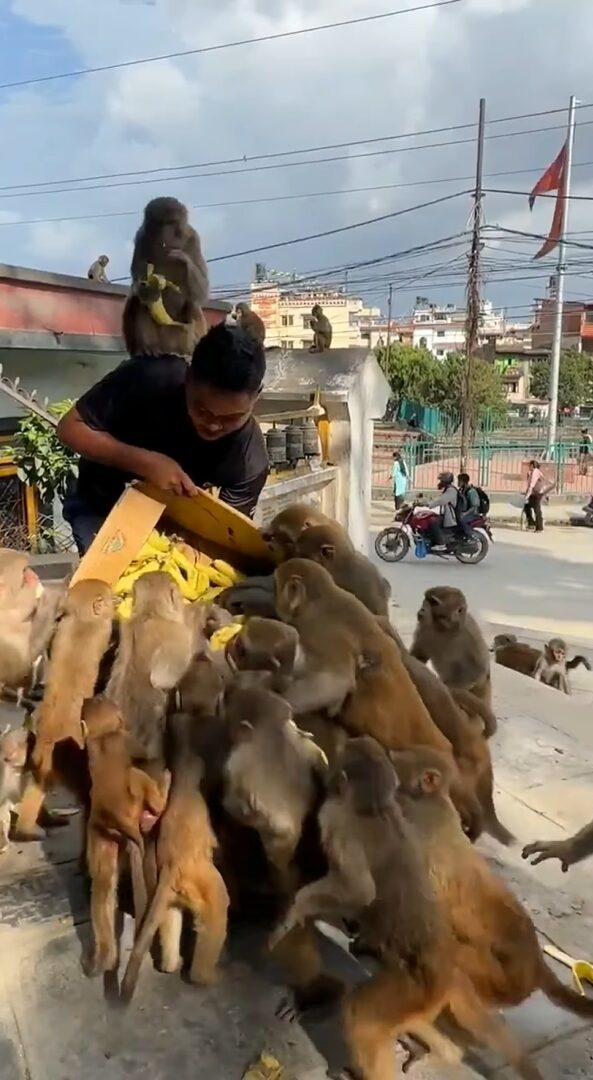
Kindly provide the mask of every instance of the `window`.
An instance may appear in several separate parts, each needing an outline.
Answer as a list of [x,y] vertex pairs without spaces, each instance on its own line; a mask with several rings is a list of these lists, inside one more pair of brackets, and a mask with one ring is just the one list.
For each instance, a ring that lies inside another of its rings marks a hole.
[[294,317],[291,313],[290,315],[282,315],[281,319],[282,323],[282,326],[292,326],[294,322]]
[[436,355],[439,357],[444,357],[445,353],[445,350],[443,349],[437,349],[436,351]]
[[310,341],[302,340],[301,341],[301,348],[306,349],[310,347],[311,343]]
[[438,330],[437,333],[437,337],[444,337],[445,335],[445,331],[443,330]]
[[288,340],[287,342],[287,346],[285,346],[289,349],[293,349],[294,347],[294,341],[292,340]]
[[302,316],[303,328],[307,330],[310,329],[311,325],[311,316],[308,314]]
[[427,346],[427,338],[425,337],[421,337],[419,341],[419,347],[425,349]]
[[440,313],[436,312],[435,311],[434,316],[435,321],[446,321],[447,317],[448,316],[444,313]]

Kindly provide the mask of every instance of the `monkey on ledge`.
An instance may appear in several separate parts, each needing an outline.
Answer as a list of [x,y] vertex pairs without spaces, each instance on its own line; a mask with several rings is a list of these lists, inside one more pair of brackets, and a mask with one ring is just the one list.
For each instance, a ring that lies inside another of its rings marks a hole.
[[320,304],[315,304],[312,309],[310,319],[310,324],[314,334],[313,343],[308,351],[313,353],[322,352],[330,348],[332,339],[332,326],[327,316],[323,314],[323,310]]

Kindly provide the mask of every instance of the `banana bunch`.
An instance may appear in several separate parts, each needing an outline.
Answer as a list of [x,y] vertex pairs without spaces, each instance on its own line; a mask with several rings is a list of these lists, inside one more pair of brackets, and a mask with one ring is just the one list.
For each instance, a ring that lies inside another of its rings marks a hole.
[[209,565],[200,562],[198,554],[188,545],[170,538],[154,530],[114,587],[119,618],[128,618],[132,611],[132,591],[134,583],[143,574],[155,571],[165,571],[176,582],[184,598],[189,602],[202,601],[213,601],[223,590],[243,579],[231,565],[221,560],[215,560]]

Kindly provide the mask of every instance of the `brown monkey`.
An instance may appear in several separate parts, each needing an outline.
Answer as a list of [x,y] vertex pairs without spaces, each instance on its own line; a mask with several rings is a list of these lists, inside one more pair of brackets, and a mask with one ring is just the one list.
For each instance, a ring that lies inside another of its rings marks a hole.
[[496,663],[521,673],[532,677],[541,654],[539,650],[525,643],[518,642],[515,634],[496,634],[491,650]]
[[533,676],[536,681],[540,681],[549,686],[570,695],[571,689],[568,675],[568,671],[582,664],[587,670],[591,670],[591,666],[588,660],[582,655],[577,655],[567,662],[567,647],[563,639],[553,637],[544,647],[543,651],[538,660]]
[[170,726],[173,743],[172,780],[168,805],[159,825],[156,841],[156,856],[158,884],[132,951],[122,984],[121,993],[123,1001],[129,1001],[134,993],[142,961],[156,933],[160,928],[163,970],[171,972],[179,967],[181,923],[177,910],[187,908],[192,914],[196,924],[197,937],[190,973],[191,982],[206,984],[215,981],[217,965],[227,934],[228,894],[222,877],[213,864],[213,857],[217,842],[211,827],[207,807],[199,788],[205,770],[201,758],[192,752],[191,717],[176,713],[171,719]]
[[447,586],[437,586],[427,590],[421,607],[418,613],[418,620],[410,654],[425,663],[430,660],[438,675],[450,688],[470,690],[491,708],[492,701],[490,663],[489,651],[479,626],[468,610],[466,598],[461,590]]
[[124,727],[130,738],[132,758],[138,762],[161,762],[164,755],[163,745],[169,693],[180,681],[191,663],[196,643],[195,613],[186,606],[178,586],[168,574],[162,571],[155,571],[143,575],[134,582],[132,616],[121,623],[119,645],[114,665],[106,689],[106,696],[116,704],[122,714]]
[[264,346],[266,331],[265,323],[257,313],[251,309],[248,303],[244,302],[236,303],[235,311],[239,325],[259,343]]
[[[20,838],[39,839],[45,835],[36,823],[46,794],[52,782],[54,767],[54,751],[61,742],[71,741],[82,756],[84,742],[81,725],[81,712],[84,700],[94,694],[101,661],[109,645],[112,630],[113,604],[111,589],[101,581],[89,579],[76,583],[66,596],[63,615],[53,639],[44,697],[34,716],[35,743],[31,758],[31,776],[28,781],[20,807],[16,831]],[[85,802],[87,793],[76,784],[74,791],[78,798]],[[85,774],[81,766],[80,785]],[[69,785],[77,777],[67,777]]]
[[355,550],[349,538],[343,529],[332,524],[328,525],[314,526],[306,529],[297,540],[295,547],[296,557],[312,559],[325,567],[337,585],[356,596],[373,614],[387,617],[391,592],[391,586],[368,558]]
[[308,352],[322,352],[330,348],[333,334],[331,322],[323,312],[321,305],[315,304],[312,309],[310,319],[310,325],[314,333],[313,342]]
[[263,687],[242,686],[240,677],[236,685],[231,685],[225,692],[223,714],[230,738],[231,750],[224,766],[224,784],[223,807],[233,819],[258,831],[270,865],[275,872],[280,890],[286,892],[292,881],[292,860],[302,832],[303,823],[314,801],[317,787],[316,777],[324,774],[326,766],[324,757],[317,746],[299,731],[293,721],[291,708],[279,695]]
[[564,840],[556,841],[535,841],[525,846],[522,853],[524,860],[533,857],[531,863],[534,867],[544,861],[555,858],[560,860],[562,870],[565,874],[571,866],[582,861],[593,854],[593,821],[583,827],[580,831],[573,836]]
[[[488,706],[469,691],[451,690],[424,664],[409,653],[395,629],[390,625],[386,629],[398,644],[403,662],[434,722],[450,742],[459,771],[465,806],[464,824],[470,839],[476,840],[483,829],[507,847],[515,840],[498,818],[494,804],[492,759],[486,739],[496,731],[496,717]],[[387,620],[379,619],[380,624],[384,626]]]
[[30,736],[29,729],[22,727],[12,730],[7,726],[0,736],[0,856],[8,849],[11,820],[11,812],[16,809],[21,799],[24,787],[24,771],[28,755]]
[[155,198],[145,207],[143,223],[136,234],[131,269],[132,286],[123,312],[123,334],[129,355],[162,355],[171,354],[190,356],[197,342],[207,331],[202,309],[209,292],[208,270],[202,254],[199,235],[189,224],[187,208],[175,198]]
[[398,647],[359,600],[336,585],[326,570],[310,560],[291,559],[275,570],[276,606],[280,618],[298,631],[303,657],[302,665],[285,696],[297,714],[328,708],[352,734],[370,734],[387,748],[401,748],[416,744],[433,746],[450,755],[452,747],[433,722],[404,666]]
[[584,1017],[593,1017],[593,1001],[583,997],[561,982],[545,962],[533,923],[525,909],[503,880],[495,875],[483,857],[471,844],[463,833],[449,795],[449,764],[433,751],[419,749],[391,755],[400,781],[399,798],[404,814],[415,830],[431,879],[458,941],[460,967],[470,980],[479,999],[488,1009],[519,1005],[539,988],[555,1004]]
[[38,607],[41,587],[38,577],[29,566],[29,556],[25,553],[0,547],[0,686],[18,690],[27,683],[33,665],[32,646],[33,621]]
[[[508,1043],[494,1031],[485,1010],[473,1000],[473,989],[456,965],[458,948],[445,912],[432,889],[414,833],[404,818],[396,797],[398,779],[385,753],[371,737],[350,739],[331,777],[319,817],[322,841],[329,865],[327,876],[299,890],[284,920],[269,941],[273,949],[288,932],[312,919],[359,919],[358,951],[370,952],[379,959],[380,971],[346,996],[343,1005],[346,1036],[356,1075],[363,1080],[388,1080],[394,1075],[393,1042],[399,1035],[412,1034],[450,1063],[459,1062],[460,1050],[432,1026],[446,1005],[456,1017],[487,1043],[507,1051]],[[521,1074],[534,1080],[540,1073],[525,1068]]]
[[90,279],[100,283],[108,283],[106,268],[110,261],[108,255],[100,255],[91,265],[87,273],[87,277]]
[[[130,852],[134,876],[134,859],[142,857],[144,846],[142,832],[149,832],[165,808],[166,794],[149,775],[132,765],[120,714],[113,703],[102,697],[86,700],[82,710],[82,721],[85,734],[91,783],[91,799],[87,830],[87,862],[91,885],[91,918],[94,942],[91,953],[84,961],[85,974],[92,976],[115,970],[118,965],[118,953],[115,932],[115,915],[120,854],[130,840],[137,852]],[[137,920],[140,913],[136,908]]]
[[305,529],[315,526],[324,525],[333,525],[338,530],[342,531],[346,541],[349,542],[347,534],[338,523],[334,522],[313,505],[300,502],[290,505],[276,515],[268,526],[264,527],[262,534],[265,540],[271,543],[279,560],[290,558],[296,554],[296,543]]
[[272,619],[253,616],[247,620],[240,632],[227,644],[226,655],[231,667],[243,671],[269,671],[279,676],[292,677],[301,662],[301,655],[298,632],[291,626]]

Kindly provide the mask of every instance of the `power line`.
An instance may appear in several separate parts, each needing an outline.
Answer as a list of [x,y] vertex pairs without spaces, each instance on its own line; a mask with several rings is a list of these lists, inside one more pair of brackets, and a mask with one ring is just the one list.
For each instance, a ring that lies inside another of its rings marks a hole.
[[[528,198],[531,193],[523,191],[507,189],[486,189],[489,194],[517,195]],[[593,196],[587,196],[570,194],[561,196],[563,200],[568,202],[577,201],[593,201]],[[538,198],[545,198],[557,200],[558,195],[542,193]]]
[[[547,236],[531,232],[514,229],[506,228],[500,225],[487,225],[483,228],[490,230],[499,231],[509,235],[530,238],[528,239],[546,240]],[[566,240],[566,245],[590,251],[593,251],[593,245],[572,240]]]
[[[189,209],[198,210],[272,203],[324,197],[331,197],[356,193],[364,193],[400,189],[422,186],[432,186],[455,182],[466,182],[474,179],[470,173],[462,176],[453,176],[430,179],[417,179],[389,184],[366,186],[297,193],[286,195],[271,195],[245,199],[238,199],[207,203],[189,204]],[[105,212],[93,214],[25,219],[20,219],[13,221],[0,221],[0,228],[38,224],[99,220],[128,216],[139,216],[144,208],[140,207],[133,210]],[[523,169],[485,173],[485,178],[537,173],[546,167],[541,165]],[[593,161],[574,163],[573,168],[593,167]],[[593,234],[593,230],[582,230],[578,233],[570,233],[567,235],[578,235]]]
[[[70,177],[54,180],[2,185],[0,191],[12,191],[68,184],[88,183],[99,180],[124,178],[138,176],[153,176],[164,171],[172,173],[192,169],[209,168],[293,156],[315,153],[361,145],[371,145],[377,143],[435,135],[476,128],[476,122],[464,122],[439,127],[376,137],[356,139],[348,141],[260,154],[245,154],[230,158],[181,165],[96,174],[80,177]],[[558,108],[497,118],[487,122],[489,125],[511,122],[556,114],[567,110]],[[593,108],[593,103],[585,103],[578,107],[581,110]],[[556,127],[543,127],[534,130],[556,130]],[[497,137],[505,137],[506,133],[503,133]]]
[[308,235],[274,243],[220,256],[210,259],[208,263],[213,263],[270,250],[353,230],[404,215],[417,210],[424,209],[453,200],[467,194],[469,191],[461,191],[432,200],[348,225]]
[[[336,162],[345,160],[350,162],[361,159],[452,146],[475,144],[475,138],[447,140],[414,146],[399,147],[353,154],[333,155],[325,157],[304,159],[300,161],[286,161],[265,165],[251,166],[235,169],[226,169],[180,176],[169,176],[157,178],[161,184],[191,180],[259,172]],[[0,199],[7,199],[21,197],[56,195],[68,193],[150,185],[157,182],[154,177],[145,179],[118,181],[114,183],[102,183],[60,188],[55,187],[50,190],[20,190],[0,191]],[[488,135],[487,139],[493,140],[564,129],[564,125],[554,125],[529,129],[525,129]],[[593,119],[582,123],[580,127],[593,124]],[[59,184],[60,180],[51,183]]]
[[405,14],[446,7],[462,2],[462,0],[435,0],[428,3],[411,7],[319,25],[216,44],[197,48],[115,63],[0,84],[0,89],[15,88],[126,68],[173,59],[181,58],[215,52],[231,48],[296,37],[318,32],[374,22]]

